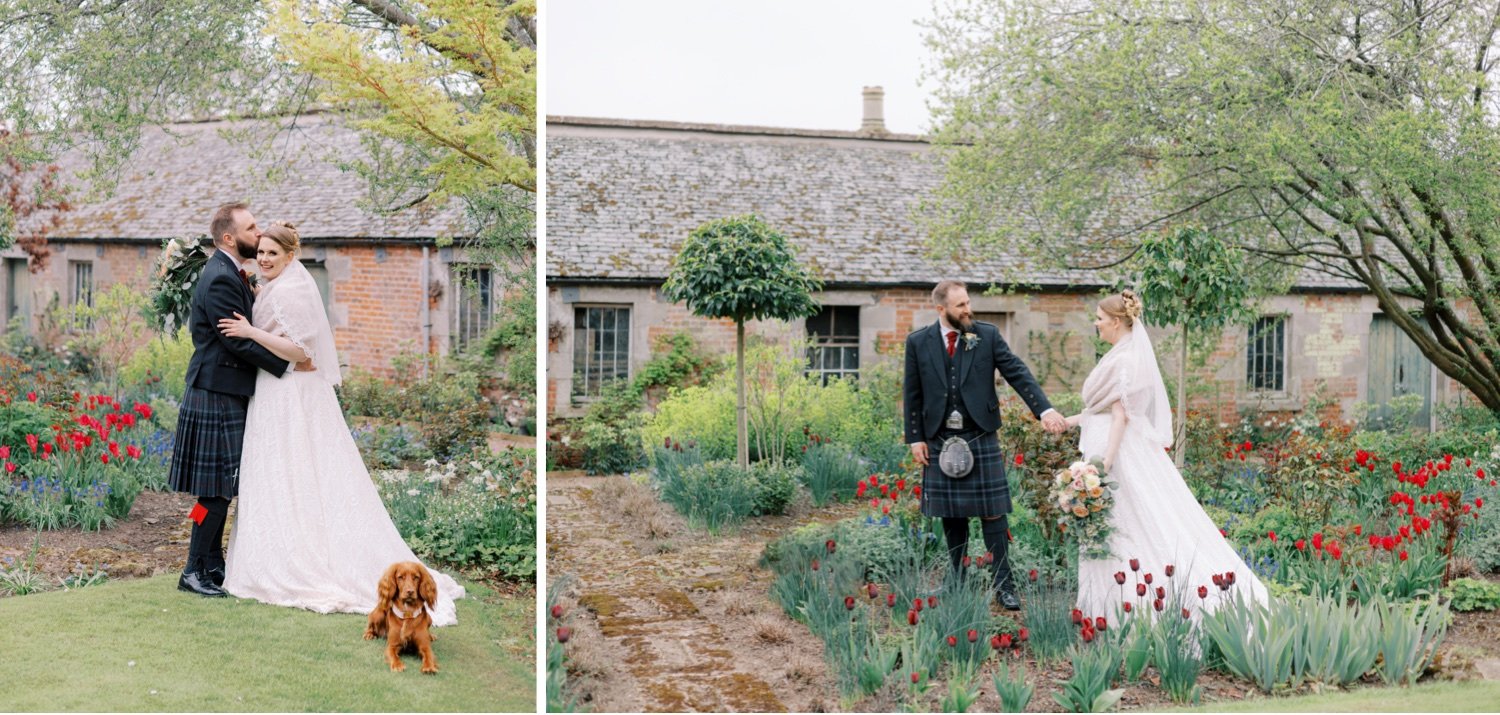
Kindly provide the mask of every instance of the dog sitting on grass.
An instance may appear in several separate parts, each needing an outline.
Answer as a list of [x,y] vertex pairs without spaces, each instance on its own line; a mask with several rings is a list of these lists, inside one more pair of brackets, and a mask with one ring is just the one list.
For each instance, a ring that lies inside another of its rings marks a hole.
[[430,633],[432,619],[427,611],[436,605],[437,595],[436,582],[423,565],[416,562],[398,562],[388,567],[379,581],[377,606],[370,612],[364,637],[367,641],[382,636],[387,637],[386,658],[392,672],[404,672],[405,666],[401,659],[401,652],[417,651],[422,657],[421,673],[434,674],[439,671],[430,643],[435,639]]

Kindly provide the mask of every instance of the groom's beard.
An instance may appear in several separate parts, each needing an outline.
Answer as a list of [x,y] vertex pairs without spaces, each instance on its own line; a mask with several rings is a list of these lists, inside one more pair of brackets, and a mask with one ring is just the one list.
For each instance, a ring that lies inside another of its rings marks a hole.
[[973,323],[971,318],[958,315],[945,310],[944,316],[948,324],[952,327],[962,332],[972,332],[973,328]]
[[249,244],[236,240],[237,253],[245,260],[249,260],[257,258],[258,252],[258,244]]

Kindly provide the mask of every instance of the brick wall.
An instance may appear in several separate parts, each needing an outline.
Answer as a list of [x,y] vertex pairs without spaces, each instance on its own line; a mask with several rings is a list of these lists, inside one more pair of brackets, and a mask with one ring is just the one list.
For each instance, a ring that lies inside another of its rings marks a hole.
[[[428,250],[430,293],[423,296],[421,278],[422,246],[409,244],[319,246],[311,244],[304,246],[304,258],[322,261],[328,273],[330,319],[342,364],[388,376],[393,373],[391,361],[396,356],[417,351],[445,353],[449,345],[453,307],[459,292],[450,282],[450,264],[463,259],[462,253],[453,249]],[[60,306],[68,304],[71,294],[72,263],[85,260],[93,264],[93,287],[97,296],[119,282],[145,293],[149,288],[150,274],[159,250],[155,245],[109,244],[56,240],[50,244],[53,253],[45,270],[28,276],[33,313],[40,315],[55,296]],[[428,343],[423,345],[423,304],[427,304],[430,327]],[[0,276],[0,295],[7,295],[9,276]],[[12,248],[0,255],[6,258],[21,258],[20,250]]]
[[[1318,390],[1332,402],[1324,416],[1348,416],[1354,404],[1366,398],[1368,367],[1365,363],[1370,320],[1378,310],[1372,297],[1349,294],[1303,294],[1270,297],[1260,306],[1263,314],[1289,317],[1285,369],[1288,390],[1280,394],[1257,394],[1247,388],[1246,328],[1238,327],[1225,331],[1203,367],[1190,372],[1188,407],[1227,422],[1238,420],[1241,408],[1286,415],[1298,413]],[[568,300],[555,282],[547,290],[549,320],[565,325],[564,337],[549,347],[547,384],[549,413],[566,417],[582,414],[582,408],[571,401],[573,303],[627,305],[632,308],[631,373],[650,359],[655,338],[685,329],[710,352],[727,353],[734,349],[734,327],[732,321],[699,319],[681,306],[664,302],[654,287],[569,287]],[[1007,315],[1006,339],[1053,395],[1077,391],[1094,363],[1092,315],[1097,297],[1092,294],[1042,293],[992,296],[971,294],[975,312]],[[907,288],[828,291],[816,297],[825,304],[861,306],[861,364],[899,356],[907,333],[936,319],[927,289]],[[1150,329],[1169,383],[1175,383],[1179,358],[1174,329]],[[746,334],[770,337],[801,335],[805,326],[799,321],[787,324],[773,322],[748,324]],[[1433,401],[1452,400],[1462,389],[1442,375]]]

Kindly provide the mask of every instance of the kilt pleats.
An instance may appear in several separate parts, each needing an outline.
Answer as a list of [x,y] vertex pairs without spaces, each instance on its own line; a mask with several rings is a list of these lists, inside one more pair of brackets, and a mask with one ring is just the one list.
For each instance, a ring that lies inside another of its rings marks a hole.
[[248,405],[248,397],[198,389],[188,385],[179,412],[168,482],[175,491],[191,493],[196,496],[234,498],[238,491],[238,476]]

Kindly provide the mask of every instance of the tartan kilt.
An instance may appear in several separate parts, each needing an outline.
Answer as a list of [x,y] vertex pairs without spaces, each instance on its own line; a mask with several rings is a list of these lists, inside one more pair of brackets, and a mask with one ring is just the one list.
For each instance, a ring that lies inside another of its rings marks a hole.
[[179,412],[169,476],[170,487],[175,491],[191,493],[196,496],[232,498],[237,495],[239,470],[249,397],[199,389],[188,385]]
[[923,470],[921,510],[924,515],[932,517],[991,517],[1005,515],[1012,511],[1012,506],[1002,452],[997,433],[988,431],[969,444],[974,460],[974,466],[968,475],[955,479],[944,474],[937,463],[943,440],[928,439],[929,463]]

